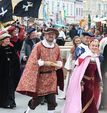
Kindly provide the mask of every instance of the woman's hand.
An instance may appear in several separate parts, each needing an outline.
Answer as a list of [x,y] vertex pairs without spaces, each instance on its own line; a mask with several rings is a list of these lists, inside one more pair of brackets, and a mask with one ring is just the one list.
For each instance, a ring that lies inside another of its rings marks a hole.
[[84,85],[85,85],[84,81],[81,81],[81,90],[83,93],[84,89]]
[[81,90],[83,93],[84,89],[84,85],[81,86]]
[[103,87],[101,85],[99,88],[100,92],[103,92]]

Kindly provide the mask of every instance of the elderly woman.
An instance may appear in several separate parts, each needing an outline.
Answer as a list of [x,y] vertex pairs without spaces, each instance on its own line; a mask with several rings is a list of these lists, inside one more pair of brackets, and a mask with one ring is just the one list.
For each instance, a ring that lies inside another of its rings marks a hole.
[[13,45],[10,42],[10,35],[8,33],[1,31],[0,32],[0,107],[5,108],[12,108],[16,107],[15,98],[15,90],[17,85],[20,78],[20,74],[21,74],[20,70],[20,66],[19,59]]

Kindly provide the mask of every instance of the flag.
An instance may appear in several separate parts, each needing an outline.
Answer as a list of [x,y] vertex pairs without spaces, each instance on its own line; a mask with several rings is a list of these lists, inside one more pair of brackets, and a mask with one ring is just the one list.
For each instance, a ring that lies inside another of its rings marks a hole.
[[14,10],[14,14],[15,16],[24,17],[31,17],[38,18],[38,14],[41,3],[42,0],[22,0],[24,1],[20,1],[15,7]]
[[2,23],[7,22],[13,20],[12,15],[13,12],[12,8],[12,4],[11,0],[0,0],[0,22],[4,22]]

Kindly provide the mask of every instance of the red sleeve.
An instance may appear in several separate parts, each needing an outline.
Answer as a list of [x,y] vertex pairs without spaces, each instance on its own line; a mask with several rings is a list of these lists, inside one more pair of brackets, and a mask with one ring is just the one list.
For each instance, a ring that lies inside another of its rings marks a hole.
[[18,37],[20,40],[21,42],[24,38],[24,33],[25,35],[24,27],[20,27],[20,31],[18,35]]

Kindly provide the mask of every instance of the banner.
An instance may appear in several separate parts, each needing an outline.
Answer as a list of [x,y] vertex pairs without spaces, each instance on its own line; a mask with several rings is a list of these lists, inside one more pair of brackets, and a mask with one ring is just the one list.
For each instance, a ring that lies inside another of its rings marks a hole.
[[14,10],[14,14],[15,16],[24,17],[31,17],[38,18],[38,14],[41,3],[42,0],[22,0],[24,1],[20,1],[15,7]]
[[11,0],[0,0],[0,22],[5,23],[3,22],[7,22],[13,20],[12,15],[13,11],[12,13],[13,9],[12,11],[12,5]]

